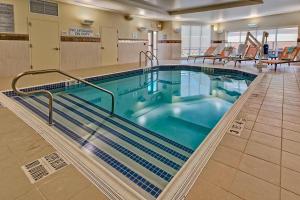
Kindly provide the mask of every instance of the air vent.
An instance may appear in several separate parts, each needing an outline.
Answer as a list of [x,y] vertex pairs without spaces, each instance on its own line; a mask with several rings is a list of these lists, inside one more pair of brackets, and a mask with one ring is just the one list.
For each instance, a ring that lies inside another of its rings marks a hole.
[[13,5],[8,4],[0,3],[0,32],[14,32],[14,9]]
[[58,4],[56,3],[40,0],[30,0],[30,11],[33,13],[43,14],[47,15],[58,16]]

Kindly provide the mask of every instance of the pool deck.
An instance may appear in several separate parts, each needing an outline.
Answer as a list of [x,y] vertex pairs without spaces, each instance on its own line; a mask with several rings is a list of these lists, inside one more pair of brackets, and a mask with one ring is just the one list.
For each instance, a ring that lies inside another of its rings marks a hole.
[[[265,75],[243,107],[241,112],[246,114],[247,122],[245,128],[240,136],[226,134],[185,199],[195,200],[300,200],[300,91],[299,87],[300,81],[300,67],[282,65],[276,73],[272,70],[265,70]],[[61,170],[34,184],[31,184],[21,169],[22,165],[55,151],[56,150],[31,128],[6,108],[0,108],[0,191],[0,199],[11,200],[81,200],[89,199],[98,200],[107,199],[97,188],[72,165],[68,166]],[[84,70],[71,71],[71,73],[82,77],[136,69],[137,65],[131,65],[102,67]],[[20,87],[59,81],[65,79],[57,75],[45,75],[36,79],[28,78],[21,82]],[[10,89],[11,78],[0,78],[0,90]],[[243,64],[241,69],[248,71],[258,71],[249,65]],[[210,67],[210,64],[197,63],[196,65]],[[178,63],[181,61],[165,61],[163,63]],[[224,68],[233,68],[229,64]],[[223,67],[221,64],[216,67]],[[182,64],[187,63],[182,60]]]

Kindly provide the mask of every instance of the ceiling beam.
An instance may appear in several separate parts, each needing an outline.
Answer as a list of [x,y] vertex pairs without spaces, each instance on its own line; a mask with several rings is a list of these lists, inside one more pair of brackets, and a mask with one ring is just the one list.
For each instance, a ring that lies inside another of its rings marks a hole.
[[191,8],[187,8],[172,10],[171,10],[167,12],[171,15],[176,15],[193,13],[197,13],[201,12],[217,10],[231,8],[246,6],[261,4],[263,4],[263,0],[241,0],[237,1],[233,1],[224,3],[213,4],[204,6],[195,7]]

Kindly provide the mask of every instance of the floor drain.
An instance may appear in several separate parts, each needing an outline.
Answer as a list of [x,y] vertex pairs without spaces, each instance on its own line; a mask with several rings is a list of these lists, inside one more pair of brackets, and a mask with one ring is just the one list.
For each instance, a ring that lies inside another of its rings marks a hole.
[[29,163],[21,167],[32,184],[52,174],[58,170],[68,165],[68,163],[57,153],[55,152],[48,155]]
[[246,123],[246,120],[243,118],[235,120],[234,120],[228,131],[231,134],[240,136],[243,130]]

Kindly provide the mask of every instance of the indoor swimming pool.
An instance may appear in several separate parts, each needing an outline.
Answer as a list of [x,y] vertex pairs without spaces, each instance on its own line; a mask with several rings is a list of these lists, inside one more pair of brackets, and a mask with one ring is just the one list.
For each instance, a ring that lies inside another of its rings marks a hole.
[[[113,92],[116,98],[114,115],[110,116],[111,104],[111,99],[108,94],[100,92],[92,87],[74,82],[60,83],[41,87],[48,90],[54,94],[53,111],[54,129],[99,163],[104,166],[135,190],[149,198],[157,198],[163,190],[224,115],[247,89],[256,76],[252,74],[231,70],[185,66],[160,66],[147,71],[138,70],[103,76],[89,78],[85,79],[96,85]],[[19,97],[8,91],[6,94],[27,108],[44,121],[48,122],[48,99],[44,96]]]

